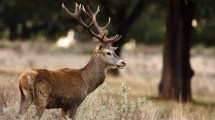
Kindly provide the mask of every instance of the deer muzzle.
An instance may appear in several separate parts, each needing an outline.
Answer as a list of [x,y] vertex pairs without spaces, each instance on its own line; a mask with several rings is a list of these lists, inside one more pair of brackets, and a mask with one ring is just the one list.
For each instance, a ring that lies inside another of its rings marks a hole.
[[126,65],[126,63],[122,60],[120,60],[117,64],[117,68],[123,69]]

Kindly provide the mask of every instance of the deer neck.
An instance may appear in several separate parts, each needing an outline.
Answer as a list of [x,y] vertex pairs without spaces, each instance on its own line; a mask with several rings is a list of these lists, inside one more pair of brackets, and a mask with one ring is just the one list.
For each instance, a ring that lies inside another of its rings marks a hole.
[[104,82],[105,78],[105,66],[104,64],[100,59],[97,53],[95,52],[94,52],[89,62],[82,70],[82,77],[85,81],[88,87],[88,94],[95,90],[96,88]]

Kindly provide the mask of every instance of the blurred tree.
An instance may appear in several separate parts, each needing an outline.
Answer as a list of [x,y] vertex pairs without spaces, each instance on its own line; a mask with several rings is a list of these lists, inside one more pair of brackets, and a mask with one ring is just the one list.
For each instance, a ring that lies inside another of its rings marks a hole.
[[0,14],[1,20],[5,26],[5,28],[8,28],[9,32],[9,38],[10,40],[14,40],[17,38],[28,38],[32,35],[43,34],[43,35],[51,37],[59,33],[61,33],[62,30],[66,31],[71,26],[66,26],[68,21],[69,20],[65,20],[66,22],[64,26],[61,19],[66,18],[64,17],[60,17],[61,1],[54,2],[51,0],[42,1],[40,0],[36,1],[20,0],[12,0],[6,1],[8,0],[2,0],[0,7]]
[[[118,46],[119,48],[115,51],[117,55],[121,56],[120,55],[122,47],[127,41],[125,38],[129,30],[141,14],[146,5],[147,5],[146,0],[137,0],[129,1],[107,0],[99,0],[99,1],[107,15],[111,16],[112,20],[112,27],[113,27],[111,32],[123,35],[121,39],[113,44],[113,46]],[[113,75],[117,75],[119,74],[118,69],[115,69],[110,71]]]
[[154,2],[152,3],[147,5],[147,6],[144,10],[141,15],[129,31],[126,38],[135,39],[137,43],[142,43],[154,45],[163,43],[165,36],[166,29],[165,28],[165,19],[164,19],[166,15],[166,6],[159,3]]
[[[17,10],[12,8],[15,6],[15,1],[12,0],[7,2],[4,0],[1,1],[0,12],[1,12],[0,17],[1,18],[3,23],[9,28],[10,34],[9,36],[12,40],[16,38],[18,33],[17,32],[17,28],[18,20],[19,22],[21,18],[19,18],[17,14]],[[4,13],[8,13],[9,10],[9,14],[2,14]]]
[[213,0],[196,0],[196,8],[197,14],[195,18],[195,19],[197,22],[195,29],[194,36],[194,40],[195,44],[198,43],[204,44],[208,46],[214,46],[215,44],[215,33],[214,35],[215,29],[215,5],[214,7],[215,1]]
[[[48,38],[56,38],[66,33],[69,28],[76,28],[70,26],[78,25],[70,19],[61,8],[61,1],[56,1],[54,2],[50,0],[43,1],[41,0],[34,1],[22,0],[0,0],[0,37],[5,37],[9,36],[10,39],[21,38],[25,38],[34,37],[38,35],[46,36]],[[101,17],[101,23],[105,23],[107,20],[107,16],[112,17],[112,22],[109,33],[118,33],[123,34],[122,43],[115,43],[118,44],[123,44],[130,38],[134,38],[139,42],[143,42],[147,44],[159,44],[163,42],[163,38],[165,31],[163,19],[165,17],[165,13],[166,5],[165,1],[157,1],[153,0],[149,1],[145,0],[122,1],[112,0],[76,0],[76,2],[84,4],[88,4],[92,7],[96,7],[97,5],[101,5],[101,9],[103,12],[97,17]],[[204,43],[208,45],[215,45],[215,35],[213,31],[215,28],[214,20],[215,21],[214,12],[215,14],[214,0],[208,0],[204,1],[200,0],[196,0],[197,6],[197,12],[198,14],[195,19],[196,19],[198,24],[194,32],[194,37],[195,43]],[[62,0],[68,4],[73,4],[68,7],[72,9],[74,5],[72,1]],[[120,53],[121,48],[116,52]],[[117,32],[121,30],[123,32]],[[140,12],[144,10],[144,12]]]
[[165,44],[164,42],[163,64],[163,68],[161,81],[159,85],[159,94],[161,98],[166,99],[171,99],[184,102],[189,101],[192,99],[191,90],[191,77],[192,77],[194,73],[190,65],[190,50],[191,42],[192,24],[191,24],[194,17],[195,5],[195,3],[191,0],[168,0],[168,12],[166,22],[166,26],[167,30]]

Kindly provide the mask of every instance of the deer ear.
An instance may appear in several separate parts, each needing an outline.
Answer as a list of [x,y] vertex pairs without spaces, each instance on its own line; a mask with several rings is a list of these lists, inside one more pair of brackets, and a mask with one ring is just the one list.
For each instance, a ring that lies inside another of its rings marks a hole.
[[98,50],[102,50],[103,49],[103,45],[100,45],[98,49]]
[[118,49],[118,47],[111,47],[112,50],[114,50]]
[[96,52],[99,53],[100,53],[103,48],[104,48],[103,44],[99,44],[96,49]]

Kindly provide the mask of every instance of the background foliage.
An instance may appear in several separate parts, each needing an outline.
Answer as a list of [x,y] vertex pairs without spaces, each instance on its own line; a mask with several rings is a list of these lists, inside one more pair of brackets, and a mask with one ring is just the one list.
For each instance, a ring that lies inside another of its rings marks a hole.
[[[9,38],[12,40],[19,38],[31,38],[37,36],[45,36],[51,40],[55,40],[61,36],[66,34],[69,29],[75,29],[78,33],[83,32],[83,30],[78,28],[77,23],[70,18],[61,8],[61,1],[41,0],[36,1],[20,0],[2,0],[0,3],[0,38]],[[167,4],[166,1],[146,1],[143,6],[144,8],[139,18],[134,23],[129,31],[126,35],[126,41],[132,38],[136,39],[137,41],[149,44],[155,44],[162,43],[165,38],[165,21]],[[215,9],[213,0],[208,0],[204,1],[198,0],[195,1],[197,5],[197,9],[195,17],[197,21],[197,26],[194,32],[193,43],[203,43],[207,45],[215,45],[215,36],[214,32],[215,26],[215,19],[214,14]],[[105,24],[109,15],[110,15],[106,9],[105,11],[105,7],[108,7],[112,13],[119,13],[119,5],[120,6],[127,6],[121,9],[127,10],[125,17],[129,15],[135,7],[135,5],[139,0],[127,1],[110,0],[108,1],[104,0],[90,0],[92,1],[77,0],[78,3],[88,4],[94,9],[99,5],[101,5],[101,12],[98,16],[101,22],[101,24]],[[72,11],[74,7],[74,1],[64,1],[67,7]],[[112,25],[115,25],[117,19],[115,18],[120,15],[116,14],[112,16]],[[82,33],[82,39],[87,41],[88,36],[84,37]],[[110,33],[114,32],[111,25],[110,28]],[[101,3],[107,1],[106,5]]]

